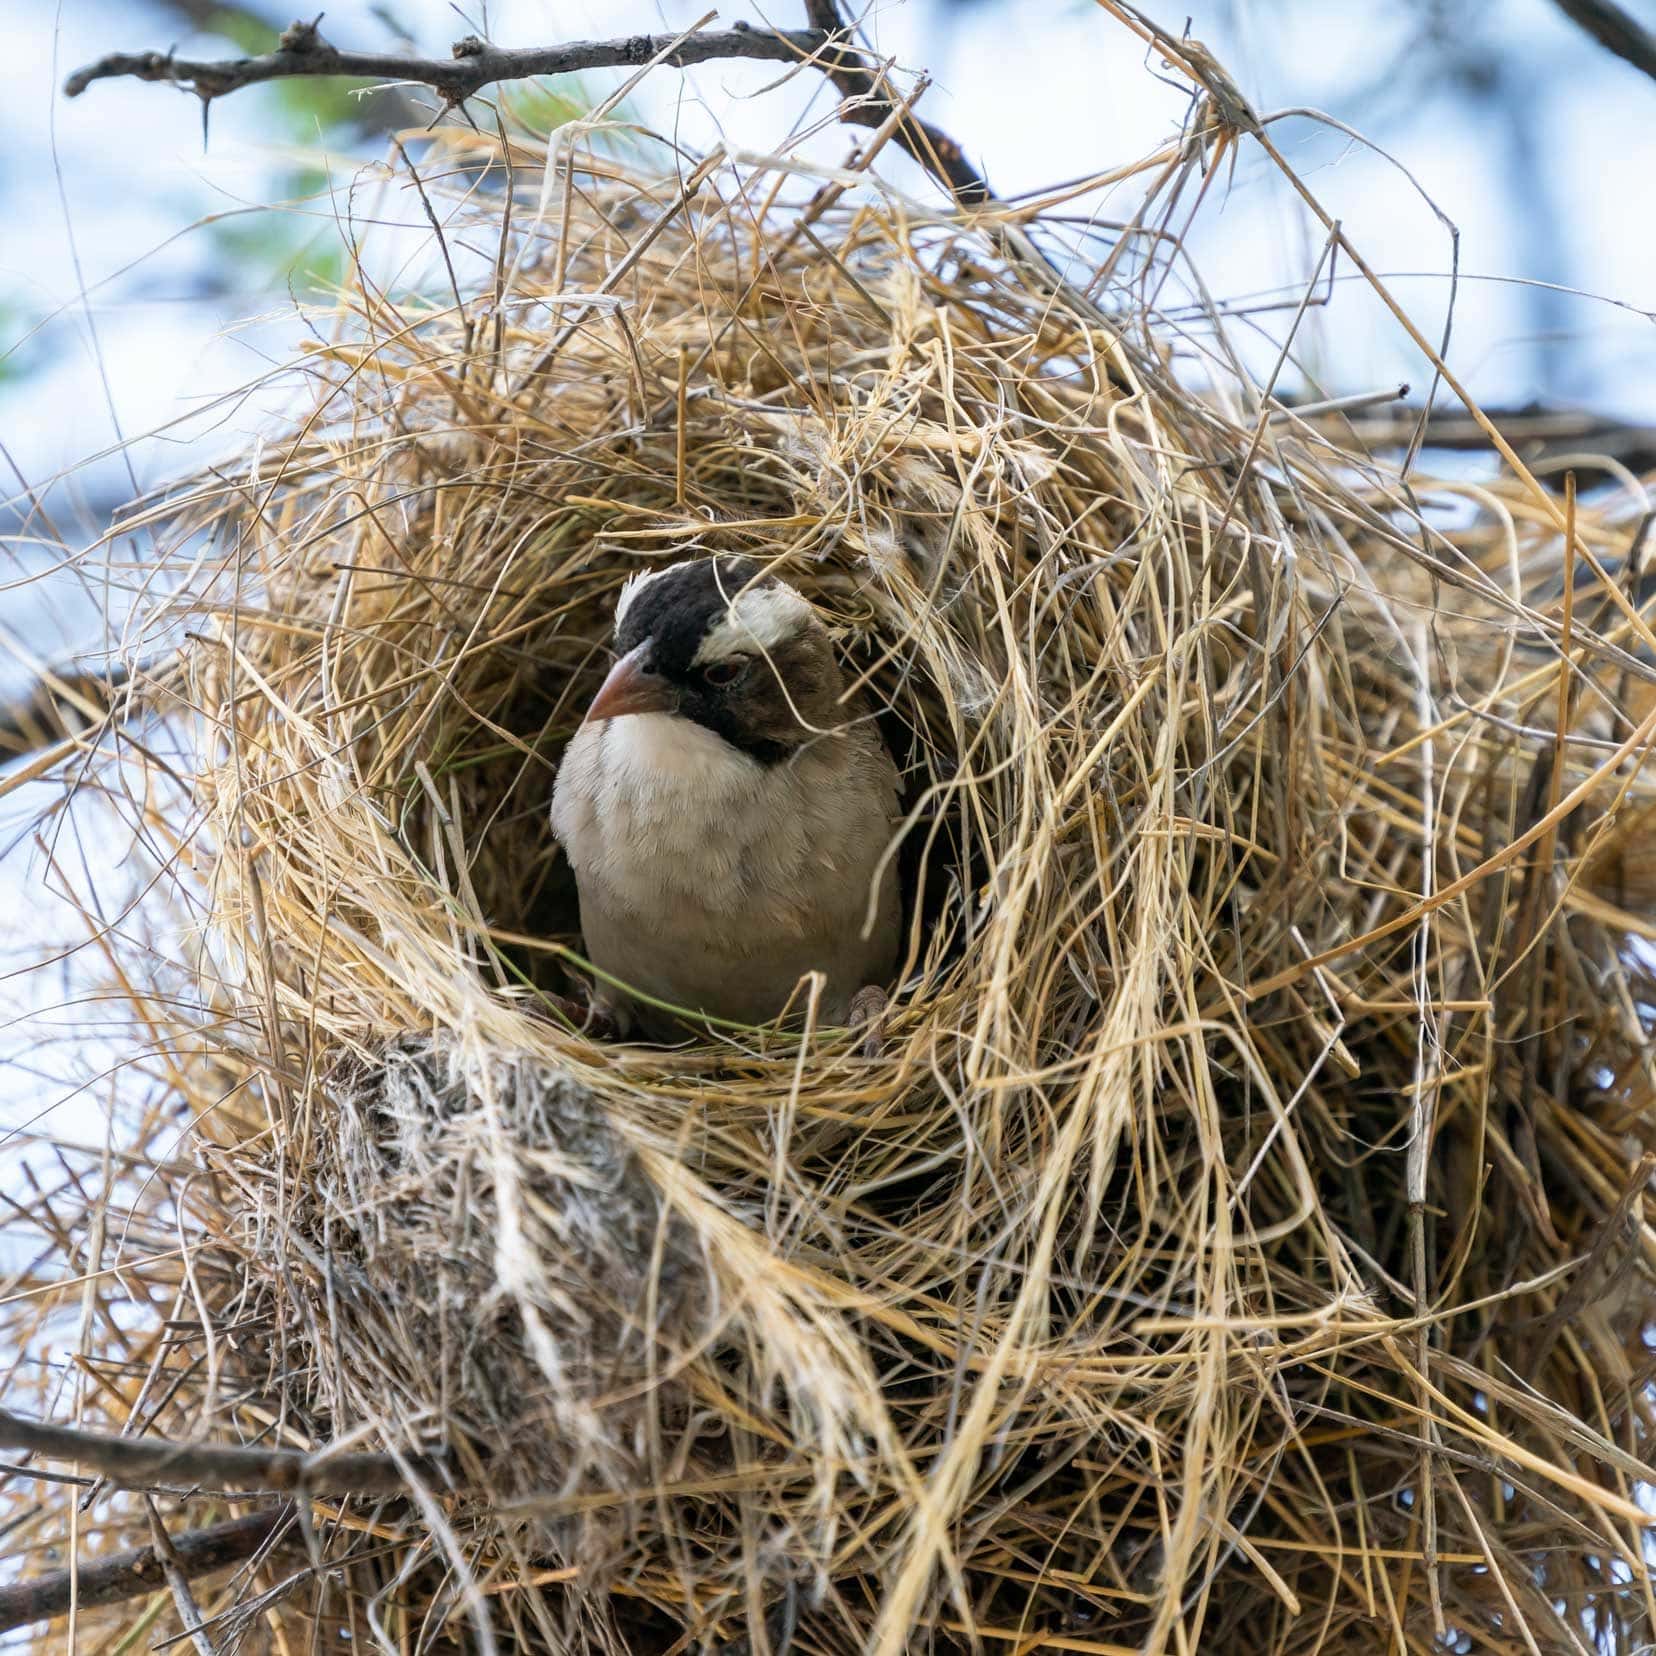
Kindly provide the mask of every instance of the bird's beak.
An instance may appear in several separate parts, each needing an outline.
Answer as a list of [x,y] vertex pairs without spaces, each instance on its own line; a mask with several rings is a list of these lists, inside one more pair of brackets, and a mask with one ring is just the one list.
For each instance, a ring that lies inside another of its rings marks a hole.
[[588,709],[584,721],[595,722],[631,714],[673,711],[677,703],[672,687],[664,677],[649,670],[646,664],[652,644],[647,641],[633,649],[615,663]]

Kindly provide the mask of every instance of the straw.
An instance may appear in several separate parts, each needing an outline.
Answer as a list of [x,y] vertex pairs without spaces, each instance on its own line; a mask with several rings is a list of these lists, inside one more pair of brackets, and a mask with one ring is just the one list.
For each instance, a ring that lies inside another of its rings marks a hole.
[[[1123,232],[1101,286],[1058,257],[1064,208],[935,212],[873,184],[757,157],[657,177],[647,163],[454,128],[434,132],[418,164],[443,236],[513,275],[426,301],[355,278],[296,369],[309,410],[250,454],[134,510],[174,551],[132,638],[187,637],[125,689],[193,737],[186,762],[123,748],[122,795],[156,788],[143,825],[182,923],[158,949],[100,932],[164,1100],[129,1129],[130,1176],[74,1170],[19,1200],[46,1245],[1,1295],[9,1344],[33,1355],[85,1296],[80,1425],[183,1440],[389,1457],[392,1492],[307,1494],[304,1539],[195,1594],[215,1648],[779,1650],[1354,1651],[1630,1649],[1656,1635],[1647,1564],[1652,1107],[1647,840],[1656,716],[1634,480],[1563,498],[1528,473],[1445,477],[1362,447],[1340,408],[1300,417],[1254,380],[1170,236]],[[903,770],[907,950],[876,1057],[848,1030],[722,1029],[677,1050],[603,1042],[559,1014],[583,983],[571,885],[546,821],[557,756],[604,669],[614,596],[638,570],[714,550],[772,561],[828,618]],[[10,1477],[8,1550],[26,1577],[149,1539],[134,1496]],[[1201,134],[1112,176],[1144,191],[1133,224],[1182,225],[1201,187]],[[81,1647],[113,1650],[174,1610],[161,1579],[149,1599],[79,1613]],[[250,1510],[226,1493],[174,1491],[160,1505],[175,1536]]]

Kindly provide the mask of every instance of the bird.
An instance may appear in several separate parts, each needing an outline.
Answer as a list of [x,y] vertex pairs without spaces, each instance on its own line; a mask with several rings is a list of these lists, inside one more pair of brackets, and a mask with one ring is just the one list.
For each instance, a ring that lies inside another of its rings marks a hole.
[[550,823],[574,872],[585,949],[599,976],[593,1007],[621,1033],[656,1039],[684,1038],[686,1013],[749,1025],[767,1023],[785,1009],[806,973],[821,973],[818,1023],[865,1023],[882,1012],[901,937],[901,898],[892,848],[899,818],[899,772],[867,708],[850,697],[828,628],[802,593],[750,556],[699,556],[630,577],[619,592],[614,619],[614,662],[562,757],[554,783]]

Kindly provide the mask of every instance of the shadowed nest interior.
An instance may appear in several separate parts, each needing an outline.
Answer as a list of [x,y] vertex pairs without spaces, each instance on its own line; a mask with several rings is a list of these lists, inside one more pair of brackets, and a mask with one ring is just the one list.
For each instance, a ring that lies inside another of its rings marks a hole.
[[[454,127],[437,133],[421,172],[478,281],[424,295],[355,281],[302,360],[309,409],[292,430],[133,516],[168,540],[170,578],[133,625],[134,695],[192,739],[189,763],[117,756],[179,925],[113,959],[147,1031],[163,1099],[130,1122],[129,1180],[110,1177],[7,1311],[23,1349],[81,1301],[87,1224],[142,1258],[96,1278],[82,1419],[170,1437],[377,1450],[409,1458],[406,1491],[307,1500],[308,1532],[200,1594],[241,1648],[556,1649],[1291,1651],[1628,1649],[1656,1633],[1645,1555],[1653,1059],[1644,1020],[1653,674],[1636,545],[1644,494],[1627,475],[1567,502],[1555,476],[1434,477],[1270,400],[1199,305],[1172,240],[1114,232],[1063,280],[1030,212],[964,221],[874,188],[848,193],[760,165],[661,177],[580,148],[500,142]],[[679,1050],[606,1044],[569,1025],[561,1001],[583,981],[569,885],[546,820],[558,753],[599,677],[620,582],[699,548],[771,559],[830,619],[903,767],[907,953],[876,1057],[845,1029],[727,1030]],[[12,1481],[13,1549],[36,1572],[84,1489]],[[78,1522],[86,1559],[142,1532],[128,1497],[105,1492]],[[1158,156],[1139,168],[1149,225],[1201,176]],[[230,1494],[164,1500],[174,1529],[249,1509]],[[112,1647],[138,1610],[84,1611]]]

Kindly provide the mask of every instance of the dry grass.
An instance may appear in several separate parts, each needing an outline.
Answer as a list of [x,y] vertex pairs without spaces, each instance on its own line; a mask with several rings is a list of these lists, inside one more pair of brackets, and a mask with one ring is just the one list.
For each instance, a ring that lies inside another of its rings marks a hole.
[[[1093,303],[994,231],[870,191],[834,201],[771,169],[706,168],[695,190],[574,150],[536,213],[544,153],[518,141],[516,213],[502,225],[498,143],[450,129],[420,168],[430,186],[445,166],[493,169],[448,232],[501,258],[462,309],[354,285],[302,366],[312,410],[290,433],[138,514],[175,536],[178,591],[153,602],[152,629],[187,621],[190,642],[135,681],[196,733],[190,774],[154,780],[142,825],[175,893],[180,929],[151,948],[102,932],[165,1098],[123,1145],[139,1178],[76,1174],[29,1205],[51,1241],[2,1301],[24,1350],[79,1316],[83,1418],[178,1436],[447,1452],[454,1487],[315,1504],[313,1545],[209,1593],[223,1649],[718,1648],[742,1638],[810,1651],[1627,1651],[1656,1636],[1646,1563],[1653,1062],[1634,936],[1654,930],[1638,826],[1654,807],[1651,624],[1622,594],[1643,495],[1631,478],[1573,505],[1529,476],[1447,483],[1358,451],[1337,421],[1271,413],[1211,314],[1180,325],[1211,387],[1191,391],[1152,303],[1172,251],[1126,234]],[[681,1051],[606,1046],[568,1028],[546,997],[580,976],[567,887],[545,820],[558,749],[601,671],[608,610],[625,575],[691,545],[771,557],[834,618],[883,705],[911,804],[900,853],[915,900],[902,982],[877,1059],[840,1030],[734,1031]],[[132,1508],[70,1488],[12,1479],[10,1549],[36,1569],[44,1544],[114,1545]],[[1142,224],[1175,222],[1201,174],[1147,159]],[[113,1651],[168,1601],[81,1617],[80,1649]],[[1566,510],[1578,525],[1570,614],[1560,600]],[[176,1502],[175,1528],[223,1514],[218,1497]]]

